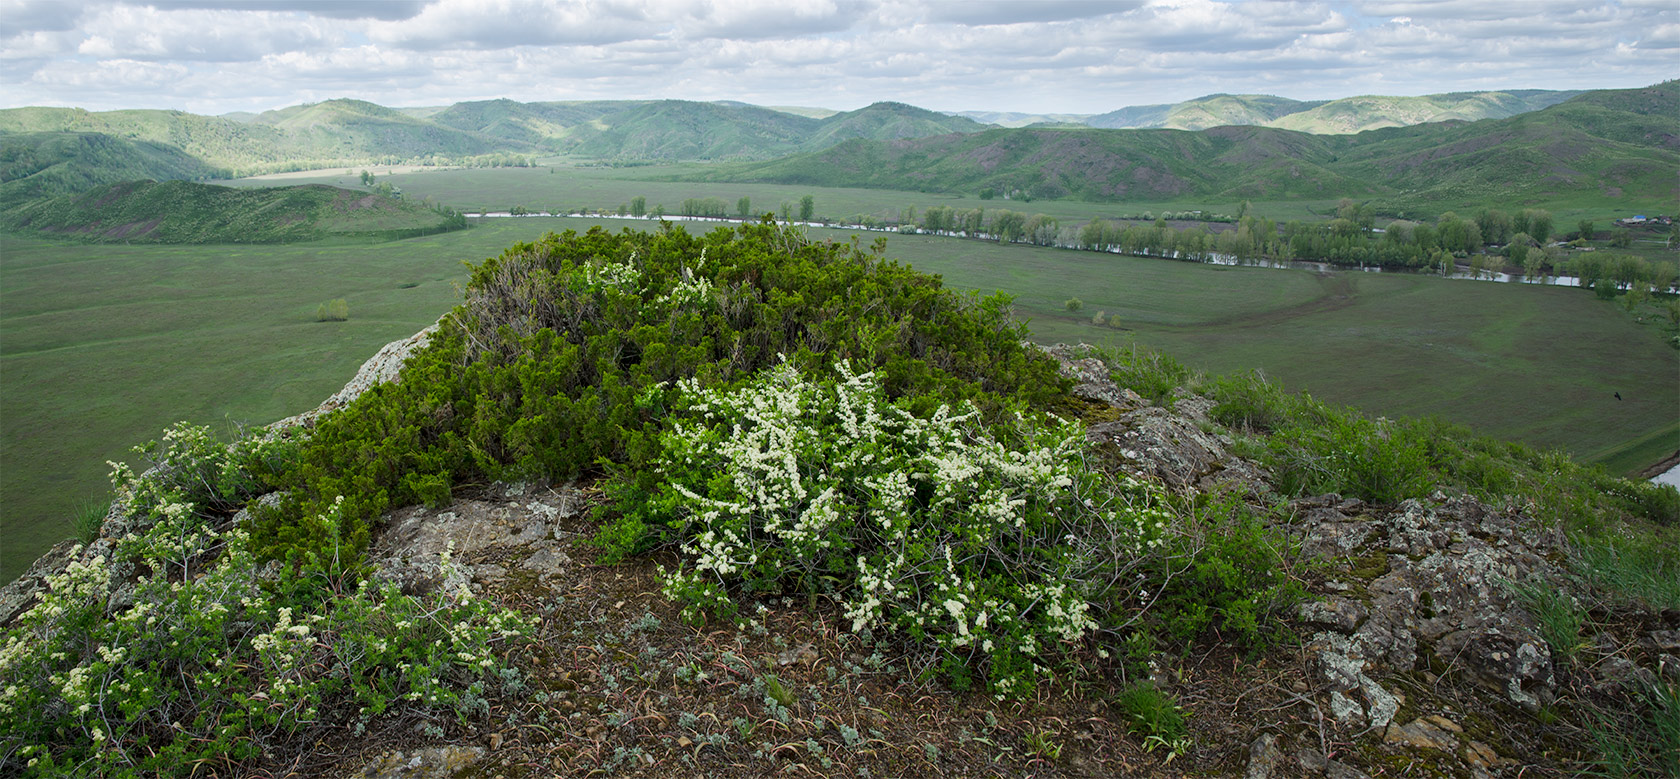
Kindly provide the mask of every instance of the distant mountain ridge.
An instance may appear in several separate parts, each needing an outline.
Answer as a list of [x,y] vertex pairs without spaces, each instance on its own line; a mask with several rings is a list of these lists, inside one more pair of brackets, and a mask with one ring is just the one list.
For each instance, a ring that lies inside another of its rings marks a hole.
[[896,103],[880,103],[851,112],[835,112],[821,118],[743,104],[670,100],[519,103],[508,99],[458,103],[444,108],[394,109],[355,99],[337,99],[252,114],[240,112],[216,118],[160,109],[91,112],[80,109],[35,107],[0,110],[0,133],[90,132],[173,147],[205,164],[243,173],[407,161],[442,162],[494,154],[567,154],[597,159],[675,160],[764,159],[820,149],[851,138],[894,139],[955,132],[977,132],[985,127],[974,121]]
[[1296,130],[1317,134],[1352,134],[1368,130],[1443,121],[1469,121],[1504,118],[1554,105],[1577,95],[1581,91],[1513,90],[1503,91],[1448,93],[1420,96],[1356,96],[1333,100],[1301,101],[1269,95],[1213,94],[1176,103],[1131,106],[1100,114],[1036,114],[987,111],[961,111],[953,114],[1010,128],[1047,123],[1075,123],[1106,129],[1166,129],[1199,130],[1228,125],[1254,125]]
[[1495,197],[1513,203],[1544,201],[1561,193],[1595,191],[1657,204],[1677,198],[1675,172],[1680,169],[1680,132],[1672,118],[1680,114],[1680,80],[1641,89],[1591,91],[1547,108],[1500,119],[1419,124],[1344,135],[1320,135],[1269,127],[1224,125],[1205,130],[1058,128],[995,129],[975,134],[938,136],[892,142],[853,140],[823,151],[771,161],[714,166],[687,179],[971,193],[988,191],[1010,198],[1072,198],[1103,201],[1149,201],[1351,197],[1375,200],[1391,211],[1412,211]]

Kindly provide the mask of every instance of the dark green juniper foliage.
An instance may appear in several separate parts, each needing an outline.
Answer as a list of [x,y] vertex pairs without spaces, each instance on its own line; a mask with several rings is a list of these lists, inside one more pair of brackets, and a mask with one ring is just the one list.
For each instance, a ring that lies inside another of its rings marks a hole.
[[636,483],[651,479],[652,433],[664,414],[667,385],[692,376],[703,386],[728,385],[788,356],[803,370],[825,374],[839,359],[878,373],[891,397],[916,396],[929,405],[970,399],[996,410],[1004,397],[1038,409],[1066,403],[1066,384],[1051,361],[1021,344],[1026,330],[1010,316],[1008,297],[981,298],[945,290],[937,277],[921,274],[852,245],[812,243],[796,230],[765,224],[722,229],[700,237],[669,227],[658,233],[569,232],[517,245],[473,268],[465,303],[447,316],[428,347],[409,360],[400,381],[376,387],[343,412],[323,419],[286,481],[292,489],[286,502],[264,516],[253,538],[265,555],[282,558],[319,544],[325,530],[317,518],[342,494],[345,538],[355,550],[366,546],[368,521],[391,506],[444,502],[457,486],[528,476],[559,477],[606,468]]

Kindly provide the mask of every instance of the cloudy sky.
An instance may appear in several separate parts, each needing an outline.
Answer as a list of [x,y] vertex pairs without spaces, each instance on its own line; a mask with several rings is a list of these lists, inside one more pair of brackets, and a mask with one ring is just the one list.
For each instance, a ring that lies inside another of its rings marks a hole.
[[1358,0],[1347,2],[1286,2],[1270,0],[150,0],[0,0],[0,106],[67,105],[93,109],[168,108],[208,114],[264,110],[337,97],[355,97],[393,106],[445,105],[456,101],[505,97],[521,100],[677,98],[852,109],[880,100],[898,100],[938,110],[1098,113],[1129,105],[1170,102],[1216,92],[1274,94],[1299,99],[1517,88],[1573,89],[1641,86],[1680,76],[1680,2],[1673,0]]

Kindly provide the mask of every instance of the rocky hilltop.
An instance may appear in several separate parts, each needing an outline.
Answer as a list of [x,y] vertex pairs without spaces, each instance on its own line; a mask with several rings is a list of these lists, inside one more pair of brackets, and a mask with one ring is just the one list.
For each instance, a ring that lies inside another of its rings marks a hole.
[[[1082,433],[1078,455],[1133,489],[1132,504],[1171,508],[1161,568],[1136,565],[1118,585],[1144,588],[1089,630],[1034,662],[1043,664],[1026,695],[980,681],[999,677],[978,646],[956,642],[973,666],[848,610],[844,591],[787,589],[739,595],[735,616],[708,611],[698,619],[671,593],[684,546],[610,559],[600,539],[616,510],[611,488],[593,478],[454,484],[441,498],[380,511],[354,571],[328,560],[250,562],[257,582],[216,585],[249,594],[312,585],[330,592],[328,603],[356,602],[378,591],[397,631],[388,631],[375,612],[295,618],[290,607],[264,621],[248,614],[217,628],[218,634],[257,634],[255,663],[277,663],[279,679],[326,681],[337,677],[387,692],[385,714],[333,705],[332,691],[298,707],[302,717],[259,719],[283,703],[285,689],[259,689],[241,703],[271,734],[263,749],[213,764],[215,775],[361,776],[1554,776],[1593,772],[1658,776],[1679,766],[1680,611],[1652,604],[1651,590],[1616,588],[1582,567],[1582,544],[1543,505],[1521,496],[1493,500],[1448,486],[1391,501],[1306,490],[1292,466],[1255,445],[1255,427],[1233,424],[1228,386],[1125,381],[1138,378],[1137,364],[1083,345],[1040,352],[1065,380]],[[0,701],[0,773],[53,774],[87,772],[15,716],[19,705],[72,722],[79,700],[99,707],[105,695],[82,691],[81,677],[108,673],[113,685],[140,685],[151,677],[122,670],[123,656],[79,674],[60,670],[47,697],[27,699],[10,672],[27,670],[26,639],[56,640],[74,625],[60,615],[84,606],[87,620],[133,621],[169,610],[159,591],[188,592],[221,581],[226,567],[195,559],[193,551],[136,556],[131,546],[180,513],[164,507],[137,514],[150,486],[180,473],[182,459],[131,478],[96,540],[63,543],[0,592],[1,664],[14,685]],[[272,425],[260,439],[281,444],[321,434],[362,396],[385,395],[432,339],[453,337],[447,315],[442,323],[379,351],[342,391],[314,411]],[[466,692],[393,681],[367,669],[403,632],[454,623],[437,634],[454,655],[468,655],[441,678]],[[238,557],[233,539],[257,536],[291,497],[259,481],[208,513],[213,530],[196,553]],[[132,774],[187,773],[185,758],[144,761],[164,741],[142,729],[131,730]],[[351,523],[330,523],[333,562]],[[189,685],[202,717],[212,695]],[[88,724],[95,745],[116,726]],[[498,627],[470,640],[469,624]]]

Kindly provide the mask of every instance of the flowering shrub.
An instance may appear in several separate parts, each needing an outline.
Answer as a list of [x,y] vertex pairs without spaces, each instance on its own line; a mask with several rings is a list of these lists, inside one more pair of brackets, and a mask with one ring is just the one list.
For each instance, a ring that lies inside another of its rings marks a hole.
[[972,399],[991,412],[999,398],[1015,398],[1039,408],[1066,401],[1066,387],[1053,362],[1022,344],[1025,334],[1002,295],[984,299],[943,289],[938,280],[849,245],[813,243],[797,232],[771,225],[745,225],[696,237],[676,228],[654,233],[570,232],[515,246],[474,268],[463,305],[446,317],[428,347],[409,359],[399,380],[374,388],[342,411],[322,420],[283,481],[292,497],[254,526],[253,536],[265,556],[278,558],[319,546],[325,530],[315,520],[341,495],[353,554],[361,551],[364,524],[389,507],[446,500],[454,485],[500,479],[568,476],[601,469],[648,470],[649,445],[667,409],[662,388],[687,377],[713,387],[741,380],[772,365],[782,353],[809,369],[845,359],[877,375],[892,397],[917,396],[953,404]]
[[681,567],[664,573],[666,593],[686,603],[690,618],[705,610],[733,615],[735,594],[780,591],[831,592],[841,601],[855,631],[886,628],[939,647],[946,671],[961,680],[972,658],[986,666],[993,691],[1001,694],[1025,692],[1046,670],[1040,661],[1053,647],[1082,638],[1100,625],[1091,603],[1109,603],[1148,547],[1157,544],[1169,518],[1160,489],[1132,481],[1110,486],[1082,466],[1083,432],[1078,424],[1015,414],[1013,426],[982,426],[978,410],[955,411],[946,405],[919,416],[910,400],[890,402],[874,373],[857,373],[844,361],[835,366],[836,380],[812,381],[786,362],[731,391],[705,390],[690,380],[679,384],[690,413],[676,415],[660,438],[659,477],[665,485],[649,500],[622,481],[617,488],[631,511],[618,521],[634,531],[602,534],[611,543],[639,537],[648,527],[686,553]]
[[[279,750],[306,747],[308,733],[323,728],[364,726],[373,717],[395,706],[434,717],[479,691],[503,669],[491,648],[527,629],[521,618],[459,592],[415,598],[365,580],[337,597],[321,581],[341,582],[328,554],[265,581],[240,527],[217,529],[202,496],[234,494],[214,482],[247,484],[228,458],[265,451],[270,444],[244,442],[223,448],[205,429],[179,425],[150,449],[161,467],[137,477],[126,467],[115,468],[118,493],[126,502],[130,532],[101,547],[110,555],[80,556],[50,582],[43,598],[0,637],[0,764],[14,763],[30,775],[120,776],[193,774],[209,767],[242,765]],[[342,519],[330,514],[322,521],[335,527]]]

